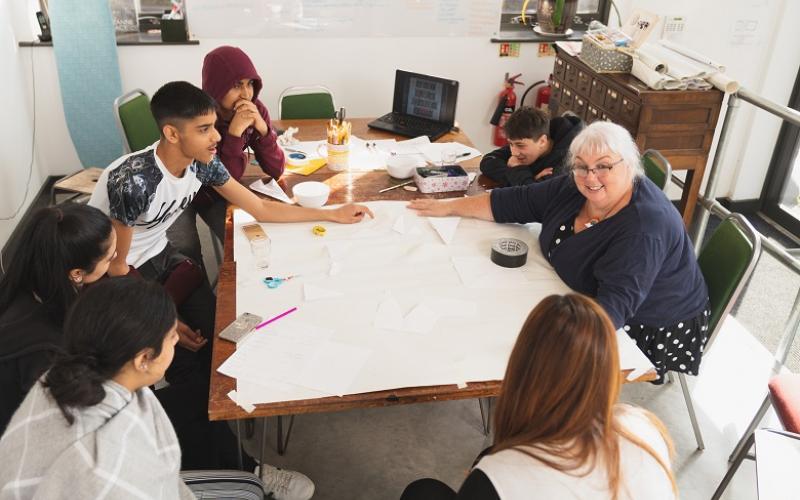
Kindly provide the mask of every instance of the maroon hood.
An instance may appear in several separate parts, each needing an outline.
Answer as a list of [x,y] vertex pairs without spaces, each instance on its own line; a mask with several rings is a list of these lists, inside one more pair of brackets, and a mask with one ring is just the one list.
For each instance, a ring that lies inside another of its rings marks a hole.
[[219,102],[234,85],[238,81],[245,78],[253,80],[253,101],[255,102],[262,88],[262,81],[249,57],[240,48],[229,46],[221,46],[208,53],[204,59],[202,70],[202,89]]

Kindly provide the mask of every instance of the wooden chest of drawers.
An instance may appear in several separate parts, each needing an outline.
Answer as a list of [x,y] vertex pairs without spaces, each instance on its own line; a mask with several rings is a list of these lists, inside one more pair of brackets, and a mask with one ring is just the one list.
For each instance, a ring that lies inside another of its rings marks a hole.
[[558,49],[554,66],[550,109],[553,117],[568,111],[575,113],[588,123],[598,120],[608,120],[620,124],[630,131],[641,151],[648,149],[658,149],[670,162],[674,170],[687,170],[685,187],[682,195],[680,208],[687,226],[691,221],[719,114],[724,93],[715,89],[704,91],[658,91],[649,89],[645,84],[629,74],[598,74],[578,59]]

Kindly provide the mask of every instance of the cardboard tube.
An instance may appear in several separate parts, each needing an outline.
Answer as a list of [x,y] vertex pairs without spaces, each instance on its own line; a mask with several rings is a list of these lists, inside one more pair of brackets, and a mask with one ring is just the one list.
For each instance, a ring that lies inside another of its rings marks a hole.
[[727,93],[734,93],[738,91],[740,87],[740,83],[732,79],[721,73],[717,73],[712,75],[707,79],[714,87]]

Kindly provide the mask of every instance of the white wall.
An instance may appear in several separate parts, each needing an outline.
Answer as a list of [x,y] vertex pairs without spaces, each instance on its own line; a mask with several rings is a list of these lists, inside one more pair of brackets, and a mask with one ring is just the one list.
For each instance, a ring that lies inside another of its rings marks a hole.
[[[727,66],[726,74],[739,81],[749,90],[786,106],[800,65],[800,48],[796,36],[796,20],[800,18],[800,3],[795,0],[738,0],[734,2],[723,0],[673,0],[669,2],[658,0],[617,0],[623,19],[627,17],[635,6],[662,15],[681,15],[686,17],[686,31],[675,41],[702,53]],[[730,145],[724,159],[715,196],[726,196],[739,200],[759,198],[776,140],[781,121],[777,118],[741,101]],[[752,37],[742,45],[734,42],[737,25],[740,21],[756,22]],[[661,34],[660,25],[654,34],[655,39]]]
[[[29,84],[30,64],[30,50],[19,48],[12,27],[13,23],[24,23],[25,14],[18,2],[2,1],[0,5],[0,53],[0,68],[3,68],[3,75],[0,79],[0,96],[4,117],[0,124],[0,220],[0,247],[5,244],[10,234],[44,181],[36,153],[32,151],[33,116],[32,111],[32,95]],[[37,149],[41,149],[42,143],[46,141],[41,134],[37,136]],[[28,187],[27,185],[29,169],[32,169]],[[43,113],[39,113],[39,119],[43,119]],[[18,208],[17,216],[11,217]]]
[[[207,52],[222,44],[238,45],[251,55],[265,83],[262,99],[275,114],[278,93],[290,85],[322,83],[333,89],[338,104],[347,107],[349,116],[375,116],[390,110],[395,68],[401,68],[456,79],[461,82],[457,120],[479,149],[489,150],[491,131],[488,121],[502,86],[502,74],[522,72],[524,83],[545,79],[552,69],[552,57],[538,58],[536,44],[523,44],[521,58],[498,58],[498,46],[483,38],[436,38],[204,39],[199,46],[131,46],[118,48],[123,89],[142,88],[151,95],[162,83],[179,78],[199,84],[202,59]],[[694,0],[617,0],[624,19],[635,5],[664,15],[675,14],[687,17],[687,29],[680,42],[726,64],[730,75],[740,80],[747,88],[785,105],[800,64],[800,46],[794,39],[792,22],[800,17],[800,2],[789,0],[705,0],[701,3]],[[10,78],[2,78],[3,99],[9,99],[11,114],[19,120],[3,122],[2,200],[0,205],[4,210],[11,200],[20,199],[25,179],[20,177],[30,159],[23,146],[30,143],[30,117],[31,80],[27,61],[32,55],[36,77],[38,174],[42,176],[69,173],[80,165],[65,124],[52,48],[17,49],[16,41],[32,39],[32,15],[14,2],[2,2],[2,68],[10,68]],[[745,199],[758,197],[774,144],[779,121],[756,114],[751,106],[743,102],[730,151],[726,157],[717,195]],[[733,45],[731,34],[737,20],[756,20],[756,38],[746,45]],[[41,177],[32,180],[34,192],[41,184]]]
[[[119,46],[119,58],[123,89],[143,88],[150,96],[166,81],[187,80],[199,86],[203,56],[220,45],[237,45],[249,54],[265,83],[261,98],[273,114],[277,116],[277,97],[284,88],[294,85],[321,83],[332,89],[338,106],[345,106],[350,117],[375,117],[391,110],[395,68],[403,69],[455,79],[460,82],[456,119],[480,150],[490,149],[491,128],[488,122],[502,87],[504,73],[523,73],[522,81],[529,84],[547,78],[553,66],[553,57],[538,58],[536,44],[523,45],[520,58],[498,58],[498,45],[483,38],[441,38],[370,39],[219,39],[201,40],[199,46]],[[36,52],[36,68],[41,107],[51,111],[52,119],[41,126],[48,139],[48,145],[40,151],[43,166],[51,174],[71,172],[79,162],[65,125],[52,48],[38,48]],[[328,54],[343,54],[334,62]]]

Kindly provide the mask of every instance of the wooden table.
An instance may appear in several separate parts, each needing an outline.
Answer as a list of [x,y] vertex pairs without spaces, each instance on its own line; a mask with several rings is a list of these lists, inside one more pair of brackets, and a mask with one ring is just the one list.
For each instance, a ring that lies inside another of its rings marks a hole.
[[[464,389],[454,385],[413,387],[334,397],[256,405],[256,410],[248,414],[226,395],[236,388],[236,380],[219,373],[217,369],[235,350],[234,344],[215,338],[212,359],[211,387],[209,401],[209,417],[212,421],[336,411],[358,408],[378,407],[441,400],[467,399],[499,395],[500,380],[469,383]],[[407,191],[401,188],[383,193],[377,191],[395,184],[384,171],[374,172],[333,172],[324,167],[311,175],[304,176],[287,173],[284,178],[289,187],[307,180],[321,181],[331,186],[330,204],[384,200],[409,200],[419,197],[443,198],[464,196],[463,192],[442,193],[426,195]],[[236,318],[236,264],[233,260],[233,207],[229,206],[226,222],[225,247],[223,263],[220,267],[218,284],[215,335]],[[325,120],[298,120],[294,121],[277,121],[272,124],[278,128],[299,127],[298,140],[318,140],[325,137]],[[368,129],[367,124],[371,119],[353,119],[353,134],[364,139],[390,139],[396,136],[385,132]],[[438,142],[456,141],[472,147],[470,139],[463,132],[451,132],[442,137]],[[493,186],[490,180],[480,177],[470,185],[468,195],[477,194],[486,190],[483,186]],[[245,185],[263,175],[258,167],[249,167],[242,181]],[[460,163],[467,171],[478,172],[479,158]],[[641,376],[637,381],[655,379],[654,372]]]

